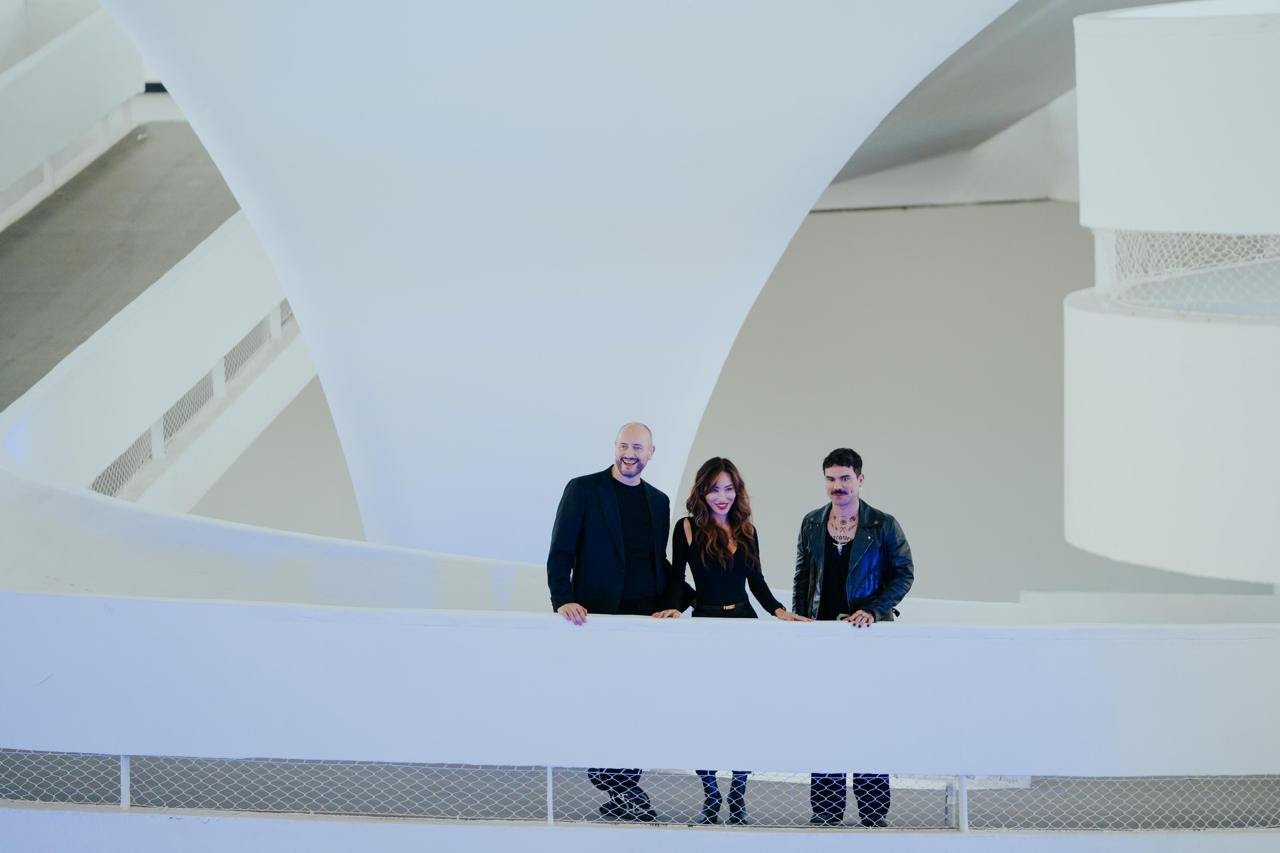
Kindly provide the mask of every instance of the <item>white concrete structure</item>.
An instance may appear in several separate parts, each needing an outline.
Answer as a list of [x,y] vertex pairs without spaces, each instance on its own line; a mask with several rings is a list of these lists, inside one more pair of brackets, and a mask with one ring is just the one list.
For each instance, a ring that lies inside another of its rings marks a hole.
[[1115,559],[1218,577],[1273,581],[1280,579],[1277,473],[1280,469],[1280,395],[1280,223],[1280,114],[1268,107],[1280,76],[1280,7],[1273,3],[1195,2],[1078,19],[1081,221],[1098,232],[1098,288],[1069,298],[1066,310],[1066,536],[1074,544]]
[[129,100],[143,89],[143,64],[135,47],[95,0],[3,0],[0,4],[0,127],[5,135],[0,150],[0,230],[15,221],[95,159],[135,126]]

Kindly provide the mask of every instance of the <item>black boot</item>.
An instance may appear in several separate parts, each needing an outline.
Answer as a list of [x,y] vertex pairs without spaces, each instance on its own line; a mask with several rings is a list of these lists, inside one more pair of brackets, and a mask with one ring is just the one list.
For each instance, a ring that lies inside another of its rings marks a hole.
[[721,806],[721,797],[714,771],[696,771],[702,782],[704,790],[704,802],[700,813],[696,819],[696,823],[700,825],[707,825],[720,823],[718,813]]
[[728,796],[728,804],[730,815],[727,822],[731,825],[746,825],[748,821],[745,805],[745,793],[747,772],[733,772],[730,792]]

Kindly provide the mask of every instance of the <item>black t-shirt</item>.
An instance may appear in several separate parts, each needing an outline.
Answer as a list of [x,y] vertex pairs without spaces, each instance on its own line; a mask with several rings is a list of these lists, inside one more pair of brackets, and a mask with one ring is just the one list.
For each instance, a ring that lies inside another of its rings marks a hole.
[[820,620],[836,620],[841,613],[848,613],[849,604],[846,587],[849,569],[849,561],[852,549],[851,543],[845,545],[842,553],[838,553],[835,541],[828,531],[825,536],[825,552],[822,588],[817,617]]
[[626,562],[622,597],[623,601],[658,596],[654,557],[654,535],[652,519],[643,483],[632,486],[625,485],[615,478],[613,482],[619,506]]

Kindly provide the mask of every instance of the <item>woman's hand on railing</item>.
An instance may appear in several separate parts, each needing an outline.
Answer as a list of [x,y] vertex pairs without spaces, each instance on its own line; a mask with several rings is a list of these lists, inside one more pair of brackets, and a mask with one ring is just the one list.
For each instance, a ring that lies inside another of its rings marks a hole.
[[789,611],[784,608],[778,608],[774,613],[775,617],[782,621],[799,622],[811,622],[815,620],[808,617],[798,615]]
[[652,614],[652,617],[660,619],[665,618],[679,618],[681,615],[681,611],[674,609],[668,609],[659,611]]
[[586,608],[576,603],[567,603],[557,608],[557,613],[561,614],[565,619],[576,625],[584,624],[587,619],[587,612]]

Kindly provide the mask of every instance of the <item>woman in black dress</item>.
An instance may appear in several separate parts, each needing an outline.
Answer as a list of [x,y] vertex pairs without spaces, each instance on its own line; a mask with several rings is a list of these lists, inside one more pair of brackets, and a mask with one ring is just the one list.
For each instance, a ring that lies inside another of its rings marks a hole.
[[[757,618],[745,595],[747,585],[764,610],[785,621],[812,621],[791,613],[772,595],[762,574],[758,536],[752,521],[748,494],[736,466],[727,458],[713,457],[699,468],[685,508],[691,514],[676,524],[673,530],[671,572],[665,589],[683,591],[686,565],[692,572],[696,591],[694,617]],[[696,822],[700,824],[718,823],[721,798],[714,770],[698,770],[704,789],[704,804]],[[745,794],[747,771],[734,771],[728,798],[730,824],[746,824]],[[677,616],[672,600],[661,616]]]

